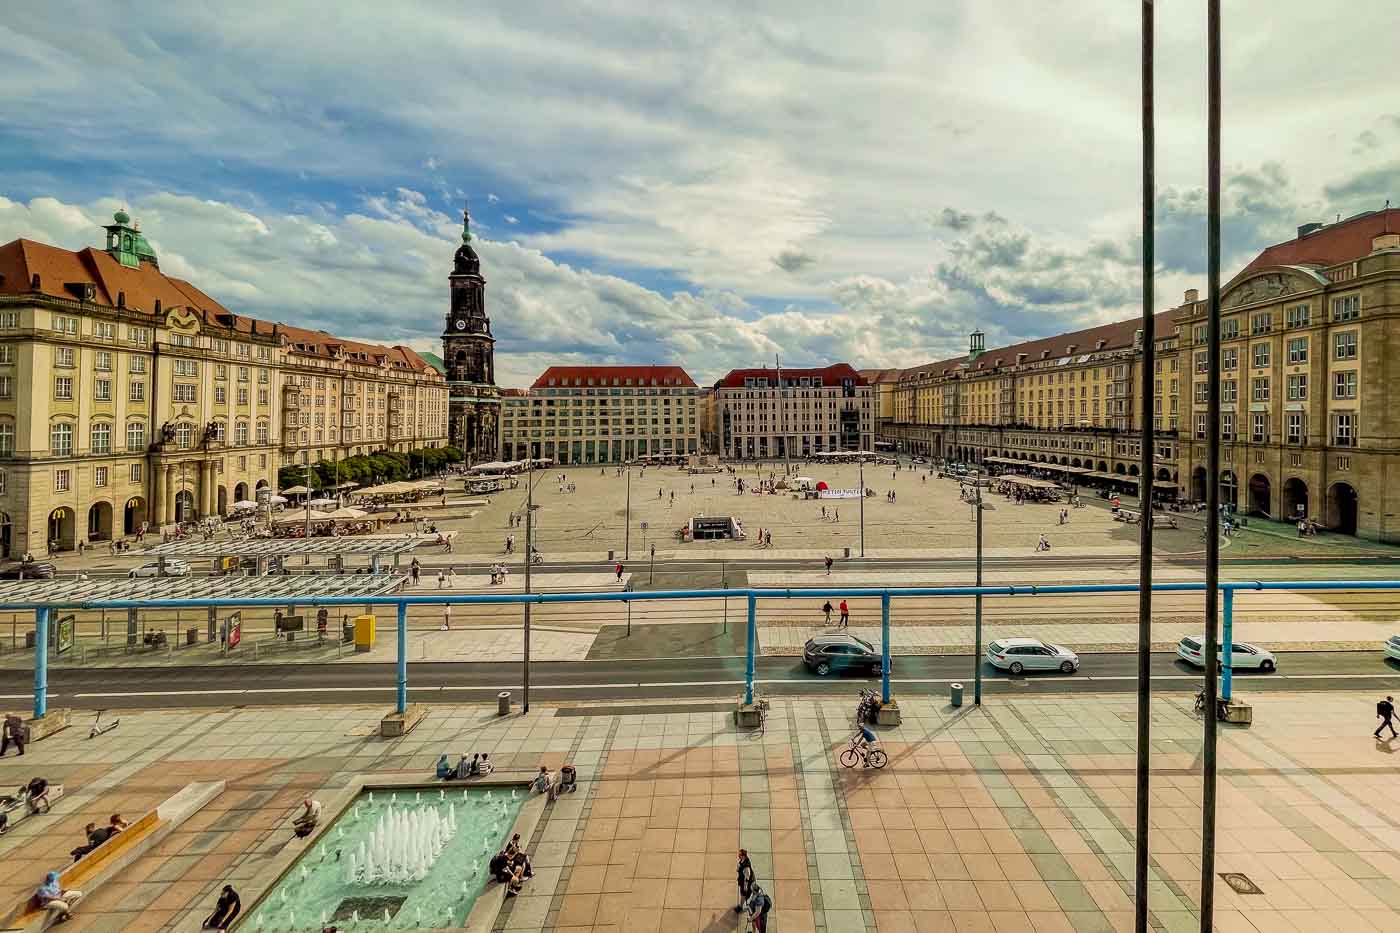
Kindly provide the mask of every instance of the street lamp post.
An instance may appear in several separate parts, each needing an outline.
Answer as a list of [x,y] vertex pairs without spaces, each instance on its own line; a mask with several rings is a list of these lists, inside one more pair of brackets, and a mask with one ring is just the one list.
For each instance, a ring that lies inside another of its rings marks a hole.
[[863,476],[863,470],[864,462],[862,457],[860,462],[859,519],[859,551],[861,559],[865,557],[864,540],[864,501],[866,497],[866,493]]
[[626,494],[625,517],[624,560],[630,560],[630,464],[623,466],[626,473]]
[[[524,576],[524,589],[526,594],[531,593],[531,569],[533,557],[533,459],[530,459],[527,469],[527,505],[525,535],[525,550],[526,556]],[[531,605],[528,601],[524,603],[523,644],[523,668],[522,677],[523,699],[523,711],[529,713],[530,628],[531,616]]]
[[[983,596],[979,590],[975,597],[974,692],[974,705],[980,706],[982,698],[982,647],[983,625]],[[975,544],[976,551],[975,574],[975,585],[980,588],[983,582],[983,516],[984,506],[981,493],[981,486],[979,481],[975,486],[975,497],[973,501],[976,525]]]

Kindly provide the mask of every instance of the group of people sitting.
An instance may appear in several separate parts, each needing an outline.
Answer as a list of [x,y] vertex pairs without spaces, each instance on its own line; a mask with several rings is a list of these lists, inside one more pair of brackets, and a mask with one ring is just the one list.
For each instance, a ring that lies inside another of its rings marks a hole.
[[312,833],[318,825],[322,809],[321,803],[308,796],[303,801],[303,810],[293,821],[294,834],[299,838],[304,838]]
[[75,863],[117,834],[126,829],[129,824],[118,814],[112,814],[107,825],[99,827],[95,823],[89,822],[85,828],[86,842],[70,851]]
[[546,795],[548,800],[553,801],[562,793],[566,791],[573,791],[577,789],[577,776],[575,768],[565,763],[557,774],[549,770],[548,766],[541,765],[539,772],[531,784],[533,790]]
[[489,774],[494,770],[494,766],[489,757],[489,753],[474,753],[469,761],[464,752],[455,765],[451,763],[449,755],[444,753],[439,759],[436,765],[435,774],[438,779],[447,780],[457,780]]
[[41,777],[35,777],[25,784],[20,786],[14,794],[0,795],[0,836],[8,831],[8,813],[22,805],[27,805],[30,813],[47,812],[50,808],[48,781]]
[[514,897],[520,893],[526,880],[533,876],[533,870],[527,855],[523,851],[520,834],[513,835],[507,846],[491,859],[488,868],[493,880],[507,886],[506,897]]

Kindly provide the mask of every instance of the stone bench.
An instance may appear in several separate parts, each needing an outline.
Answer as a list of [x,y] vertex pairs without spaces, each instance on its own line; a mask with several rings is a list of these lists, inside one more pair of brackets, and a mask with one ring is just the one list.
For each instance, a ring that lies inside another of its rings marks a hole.
[[[88,897],[105,882],[120,875],[121,871],[152,850],[180,825],[225,790],[225,781],[190,784],[77,861],[58,869],[61,887],[65,890],[80,890]],[[37,907],[31,894],[21,903],[0,911],[0,930],[40,931],[47,926],[50,918],[47,910]],[[43,878],[35,878],[32,882],[36,888]],[[75,908],[75,914],[82,911],[81,901]]]
[[[18,824],[34,815],[27,802],[22,802],[12,810],[5,811],[8,818],[8,827],[11,831]],[[64,796],[64,786],[51,784],[48,789],[47,796],[48,803],[51,806]]]

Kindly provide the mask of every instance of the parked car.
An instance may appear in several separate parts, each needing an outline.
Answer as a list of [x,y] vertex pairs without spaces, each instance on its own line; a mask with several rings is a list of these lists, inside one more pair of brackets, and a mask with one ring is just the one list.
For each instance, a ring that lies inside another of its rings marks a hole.
[[[1274,671],[1277,666],[1277,659],[1273,653],[1253,645],[1236,641],[1232,643],[1231,664],[1232,669],[1256,669],[1265,673]],[[1204,667],[1203,647],[1205,640],[1205,635],[1184,636],[1178,643],[1177,653],[1180,658],[1193,666]]]
[[18,562],[0,569],[0,579],[16,580],[23,579],[53,579],[56,574],[56,568],[52,563],[32,561],[28,562]]
[[188,563],[178,558],[165,558],[164,563],[164,570],[162,574],[160,561],[151,561],[131,570],[128,575],[130,578],[153,577],[163,576],[170,577],[187,576],[190,572],[190,567]]
[[1017,674],[1032,670],[1058,670],[1066,674],[1076,672],[1080,664],[1078,656],[1067,648],[1028,637],[1011,637],[994,640],[987,646],[985,658],[992,666]]
[[821,676],[853,670],[875,675],[882,673],[882,653],[868,642],[848,633],[837,632],[818,635],[808,640],[804,646],[803,659],[808,669]]
[[1393,659],[1400,660],[1400,635],[1392,635],[1386,643],[1385,648],[1387,657]]

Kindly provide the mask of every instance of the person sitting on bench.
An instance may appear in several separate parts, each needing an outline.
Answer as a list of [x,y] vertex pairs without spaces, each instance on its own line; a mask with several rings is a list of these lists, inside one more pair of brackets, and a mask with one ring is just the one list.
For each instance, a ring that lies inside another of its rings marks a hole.
[[58,872],[49,871],[46,876],[44,883],[39,886],[35,893],[34,898],[37,907],[55,915],[58,921],[65,921],[71,918],[73,910],[84,896],[83,891],[62,889]]
[[86,843],[70,851],[74,862],[78,861],[84,856],[97,848],[120,831],[112,826],[97,827],[95,823],[90,823],[85,826]]
[[38,776],[29,781],[23,790],[31,813],[37,814],[42,806],[45,812],[52,809],[48,798],[49,784],[46,779]]
[[457,767],[452,764],[448,755],[444,752],[439,759],[436,765],[435,774],[438,779],[449,780],[457,777]]

